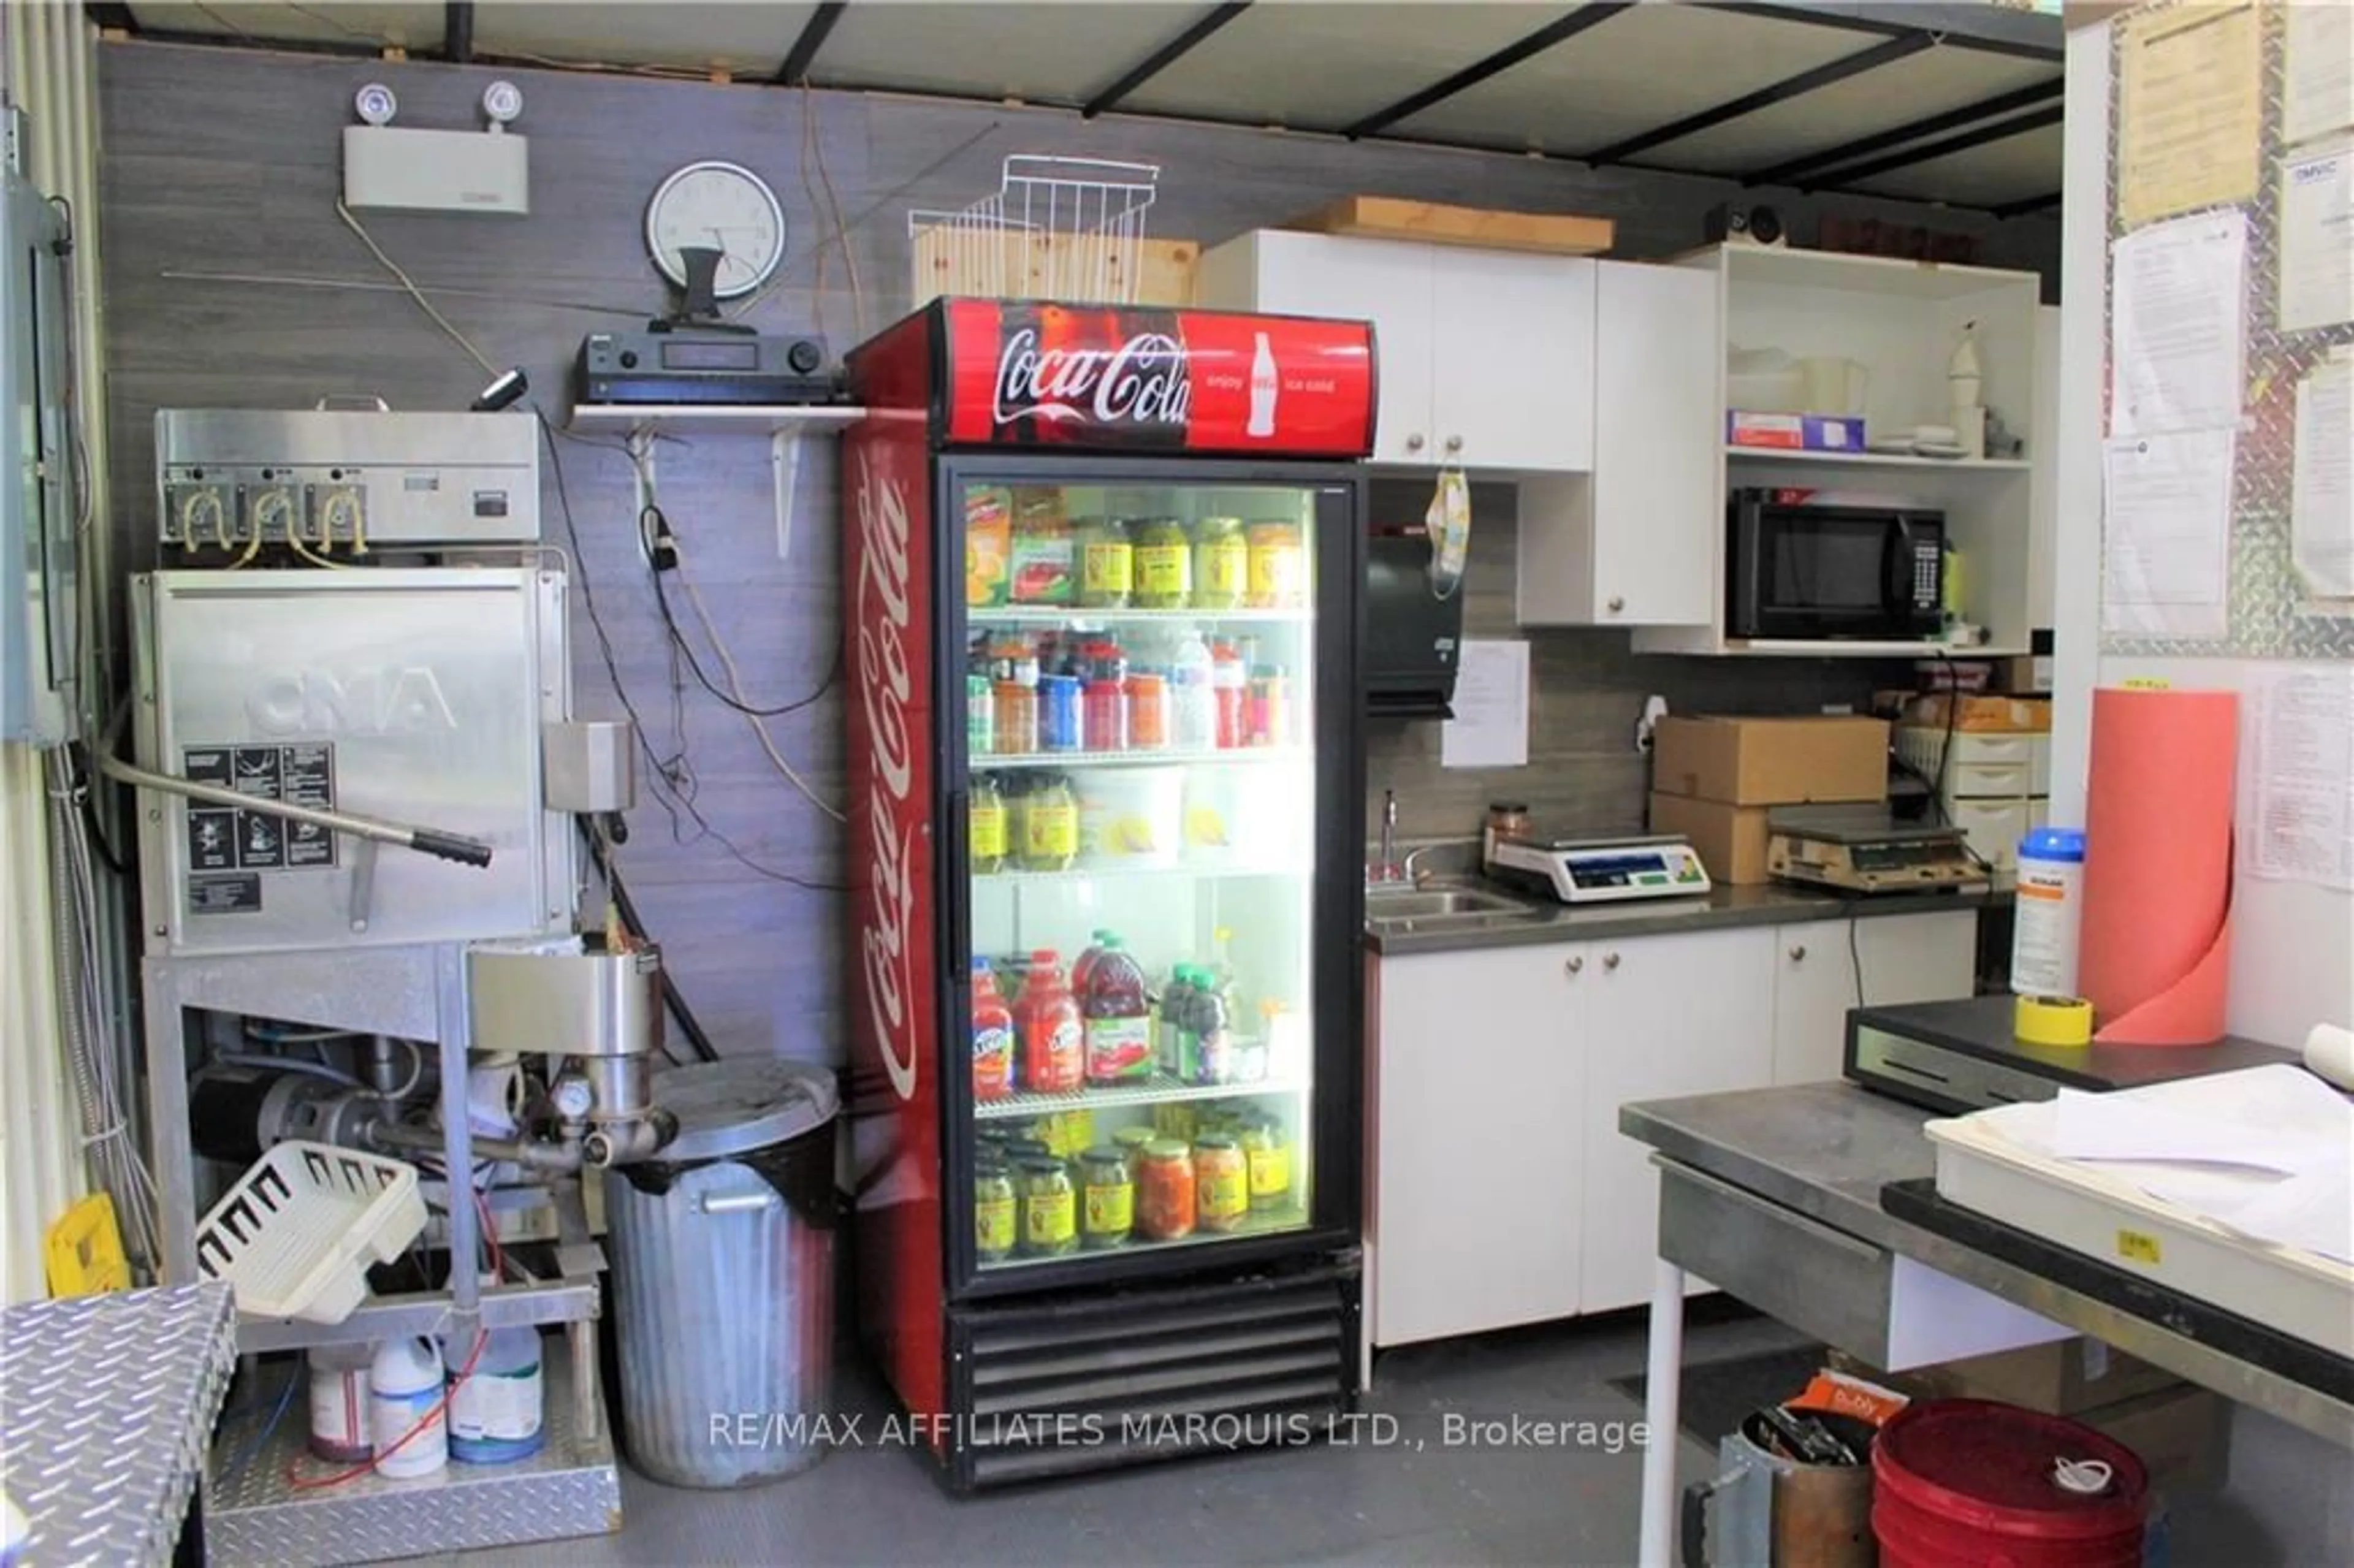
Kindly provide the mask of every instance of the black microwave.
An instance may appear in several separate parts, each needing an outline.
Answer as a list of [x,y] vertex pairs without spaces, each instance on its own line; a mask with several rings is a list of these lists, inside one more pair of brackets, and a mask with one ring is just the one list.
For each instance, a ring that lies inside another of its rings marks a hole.
[[1763,488],[1734,490],[1728,506],[1726,636],[1747,638],[1929,641],[1942,633],[1945,519],[1939,512],[1898,508],[1820,505],[1782,499],[1784,492]]

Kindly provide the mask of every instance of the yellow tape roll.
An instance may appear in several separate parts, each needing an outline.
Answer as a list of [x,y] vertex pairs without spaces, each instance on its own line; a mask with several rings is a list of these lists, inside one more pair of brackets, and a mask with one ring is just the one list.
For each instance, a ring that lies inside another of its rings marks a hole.
[[2014,1012],[2014,1034],[2020,1042],[2045,1046],[2064,1047],[2089,1045],[2093,1033],[2094,1012],[2090,1003],[2083,999],[2022,995],[2016,998]]

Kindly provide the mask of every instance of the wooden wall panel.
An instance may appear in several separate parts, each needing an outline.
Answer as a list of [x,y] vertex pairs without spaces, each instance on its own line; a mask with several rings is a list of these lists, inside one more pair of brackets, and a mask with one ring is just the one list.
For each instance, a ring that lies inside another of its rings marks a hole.
[[[1008,153],[1071,153],[1155,162],[1165,169],[1152,234],[1214,242],[1358,192],[1595,213],[1617,220],[1621,255],[1656,255],[1689,247],[1724,184],[1304,135],[875,96],[546,72],[507,72],[523,85],[531,149],[532,217],[366,214],[366,227],[493,363],[525,366],[538,399],[561,423],[569,365],[583,333],[654,312],[663,297],[640,241],[643,204],[663,174],[695,157],[729,157],[765,174],[788,212],[786,284],[748,319],[770,330],[823,328],[841,349],[900,313],[910,273],[907,209],[960,206],[993,188]],[[488,378],[401,294],[336,217],[341,132],[360,84],[382,79],[398,94],[401,125],[473,128],[487,69],[119,42],[101,51],[104,305],[119,559],[131,570],[153,563],[152,415],[159,407],[302,407],[329,392],[377,392],[400,408],[461,408]],[[635,812],[622,863],[679,976],[726,1048],[839,1058],[843,907],[838,894],[777,880],[841,881],[841,833],[769,769],[743,721],[688,685],[673,734],[671,663],[636,546],[627,463],[614,451],[567,440],[560,445],[582,567],[612,640],[615,660],[657,750],[692,763],[695,807],[740,851],[648,803]],[[765,440],[720,437],[663,446],[657,459],[663,503],[758,702],[803,695],[827,674],[838,638],[832,452],[813,448],[790,560],[775,552]],[[1619,633],[1541,635],[1538,800],[1574,826],[1624,827],[1639,809],[1639,766],[1622,744],[1645,689],[1754,706],[1797,690],[1787,673],[1631,657]],[[1437,771],[1436,728],[1410,726],[1373,736],[1373,779],[1403,781],[1418,831],[1468,832],[1495,780]],[[827,800],[842,789],[840,692],[773,726],[787,755]],[[1509,628],[1510,533],[1486,500],[1474,567],[1475,628]],[[842,258],[819,246],[834,227],[802,176],[805,143],[823,152],[865,298],[854,301]],[[577,706],[590,716],[621,712],[584,614],[574,639]],[[2038,220],[1987,227],[1992,260],[2049,268],[2057,229]],[[1901,204],[1846,202],[1835,209],[1970,228],[1973,220]],[[568,549],[549,483],[550,539]]]

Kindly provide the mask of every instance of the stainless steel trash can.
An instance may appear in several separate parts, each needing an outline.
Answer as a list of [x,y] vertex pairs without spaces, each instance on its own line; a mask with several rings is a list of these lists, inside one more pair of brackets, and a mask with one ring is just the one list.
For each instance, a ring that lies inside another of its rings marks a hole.
[[657,1076],[655,1100],[679,1116],[680,1134],[653,1161],[608,1170],[604,1181],[624,1445],[632,1465],[651,1478],[683,1487],[717,1489],[753,1485],[798,1473],[822,1458],[831,1390],[833,1319],[835,1081],[825,1069],[777,1059],[745,1059],[673,1068]]

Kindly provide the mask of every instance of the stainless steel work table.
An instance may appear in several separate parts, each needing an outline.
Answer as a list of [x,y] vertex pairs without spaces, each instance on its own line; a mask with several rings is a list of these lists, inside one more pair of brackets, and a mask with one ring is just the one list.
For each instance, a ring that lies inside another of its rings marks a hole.
[[1879,1202],[1883,1184],[1933,1175],[1933,1149],[1920,1128],[1934,1114],[1838,1082],[1626,1104],[1619,1112],[1620,1131],[1652,1147],[1661,1180],[1658,1264],[1650,1308],[1646,1417],[1651,1438],[1645,1451],[1638,1562],[1646,1568],[1668,1568],[1670,1562],[1686,1271],[1778,1319],[1877,1365],[1886,1365],[1892,1283],[1900,1256],[1961,1281],[2342,1445],[2354,1441],[2354,1405],[2012,1264],[1888,1214]]

